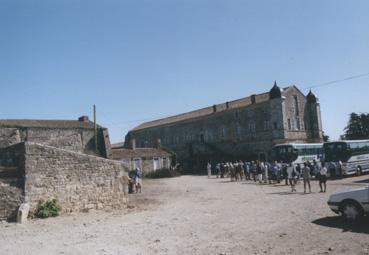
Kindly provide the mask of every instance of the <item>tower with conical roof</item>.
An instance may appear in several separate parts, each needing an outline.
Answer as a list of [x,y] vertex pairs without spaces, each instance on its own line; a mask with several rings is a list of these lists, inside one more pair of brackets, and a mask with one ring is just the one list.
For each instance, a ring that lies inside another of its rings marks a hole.
[[307,133],[308,140],[311,142],[321,142],[323,134],[322,133],[322,128],[321,117],[320,106],[319,101],[316,95],[310,90],[306,97],[307,102],[306,105],[305,121],[306,125]]
[[284,122],[285,117],[284,113],[285,103],[285,98],[283,95],[283,90],[278,86],[276,81],[275,80],[274,85],[270,91],[269,90],[270,108],[270,122],[272,133],[272,135],[274,143],[278,143],[283,140],[285,136],[284,131]]

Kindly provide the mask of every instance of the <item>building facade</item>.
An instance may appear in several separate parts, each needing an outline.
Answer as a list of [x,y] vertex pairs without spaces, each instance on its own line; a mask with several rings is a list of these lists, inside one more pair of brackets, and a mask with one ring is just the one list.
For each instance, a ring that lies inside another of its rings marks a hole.
[[255,159],[268,160],[272,148],[275,144],[288,143],[309,143],[322,142],[322,127],[319,102],[317,98],[311,91],[306,96],[295,86],[290,86],[282,89],[275,84],[269,92],[251,96],[186,113],[166,118],[144,123],[127,133],[124,145],[128,147],[133,143],[142,148],[153,147],[158,144],[175,152],[178,160],[185,170],[195,170],[204,168],[207,161],[217,162],[225,160],[248,160]]
[[0,149],[22,142],[32,142],[63,149],[107,158],[111,158],[111,148],[108,129],[97,125],[95,130],[94,122],[91,122],[87,116],[83,116],[76,120],[19,120],[15,119],[7,120],[0,120]]
[[124,148],[123,145],[118,144],[116,145],[112,145],[112,159],[122,162],[126,167],[130,171],[140,168],[145,176],[146,175],[158,170],[163,169],[169,169],[171,165],[171,161],[172,157],[171,153],[159,148]]

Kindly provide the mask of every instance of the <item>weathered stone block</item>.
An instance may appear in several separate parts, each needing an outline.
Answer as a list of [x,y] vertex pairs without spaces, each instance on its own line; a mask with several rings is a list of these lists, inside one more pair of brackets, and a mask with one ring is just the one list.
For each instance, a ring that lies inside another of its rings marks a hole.
[[25,203],[21,204],[21,205],[18,210],[17,219],[17,223],[21,223],[22,224],[27,222],[28,214],[29,214],[30,206],[28,203]]

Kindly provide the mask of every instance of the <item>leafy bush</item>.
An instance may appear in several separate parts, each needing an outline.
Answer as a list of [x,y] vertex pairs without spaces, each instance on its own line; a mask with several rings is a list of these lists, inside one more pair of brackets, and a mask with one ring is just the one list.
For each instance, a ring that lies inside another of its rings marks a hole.
[[52,199],[43,203],[40,201],[40,202],[35,213],[36,217],[41,218],[55,217],[59,215],[59,213],[61,210],[61,208],[56,199]]
[[155,171],[150,172],[145,175],[145,177],[150,178],[163,178],[179,176],[180,174],[179,172],[173,169],[166,168],[162,168]]

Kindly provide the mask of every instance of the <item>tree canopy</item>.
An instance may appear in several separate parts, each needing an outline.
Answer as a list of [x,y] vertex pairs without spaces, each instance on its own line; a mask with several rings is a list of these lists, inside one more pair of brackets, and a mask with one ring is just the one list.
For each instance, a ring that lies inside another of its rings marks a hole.
[[349,121],[345,129],[344,128],[345,133],[342,137],[342,138],[347,140],[354,139],[369,139],[369,114],[361,113],[362,114],[352,113],[351,112]]

